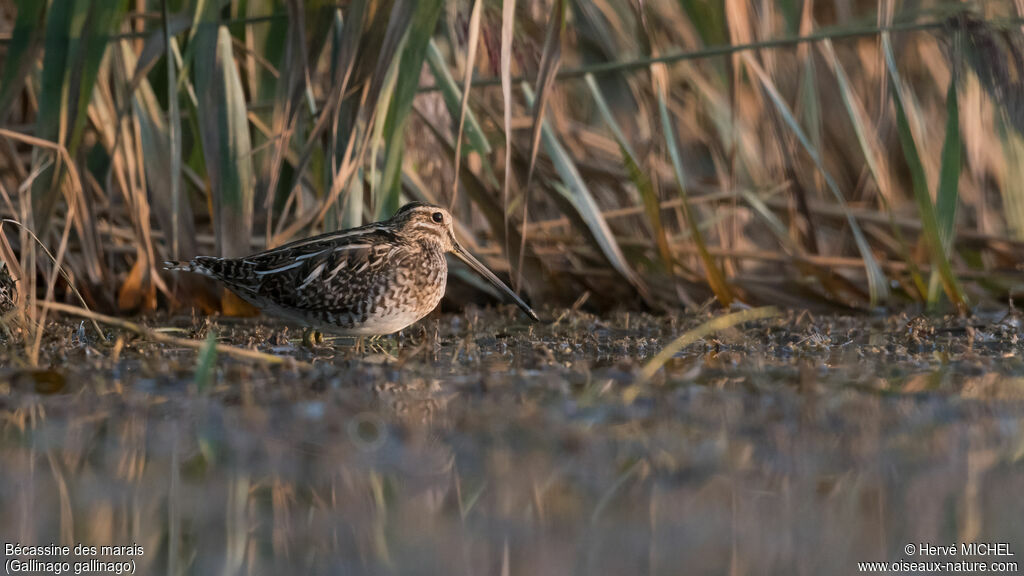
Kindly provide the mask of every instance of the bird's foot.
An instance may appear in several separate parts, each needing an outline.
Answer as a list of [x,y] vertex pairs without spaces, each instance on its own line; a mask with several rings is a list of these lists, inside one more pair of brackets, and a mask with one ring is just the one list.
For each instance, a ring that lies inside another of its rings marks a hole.
[[390,357],[391,355],[386,346],[387,340],[382,339],[382,336],[378,335],[373,335],[368,340],[368,348],[371,353],[378,354],[382,354]]
[[304,331],[302,341],[302,345],[307,348],[312,349],[323,345],[324,341],[323,333],[317,330],[309,328]]
[[353,348],[353,354],[361,356],[370,355],[382,355],[390,358],[394,358],[389,349],[389,340],[380,335],[374,335],[365,337],[358,337]]

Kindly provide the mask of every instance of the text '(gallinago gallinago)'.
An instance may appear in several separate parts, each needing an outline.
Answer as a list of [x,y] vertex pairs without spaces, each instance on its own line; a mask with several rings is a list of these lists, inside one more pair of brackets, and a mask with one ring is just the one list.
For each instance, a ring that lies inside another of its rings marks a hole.
[[446,209],[414,201],[404,206],[389,220],[296,241],[271,250],[236,259],[199,256],[188,262],[165,262],[166,269],[195,272],[221,281],[242,298],[268,313],[300,322],[314,329],[350,336],[386,335],[399,331],[421,319],[436,307],[445,292],[448,269],[445,254],[452,253],[512,299],[532,319],[539,320],[533,310],[516,294],[459,244],[454,235],[452,217]]

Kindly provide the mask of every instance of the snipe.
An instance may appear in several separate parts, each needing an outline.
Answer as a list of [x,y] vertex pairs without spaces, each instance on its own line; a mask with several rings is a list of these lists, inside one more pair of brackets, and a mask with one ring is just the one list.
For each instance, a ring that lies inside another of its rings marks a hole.
[[424,317],[436,307],[445,292],[448,268],[445,253],[452,253],[512,299],[533,321],[539,318],[526,303],[455,240],[452,216],[444,208],[414,201],[405,205],[389,220],[292,242],[274,249],[235,259],[199,256],[188,262],[165,262],[165,269],[190,271],[219,280],[239,296],[265,312],[302,323],[310,328],[347,336],[385,335],[404,329]]

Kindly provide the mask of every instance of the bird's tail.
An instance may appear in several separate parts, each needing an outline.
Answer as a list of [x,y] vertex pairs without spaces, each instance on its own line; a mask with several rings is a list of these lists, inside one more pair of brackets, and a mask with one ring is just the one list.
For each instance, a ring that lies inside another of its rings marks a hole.
[[192,263],[183,261],[173,260],[167,260],[169,261],[164,261],[163,265],[165,270],[180,271],[192,271]]

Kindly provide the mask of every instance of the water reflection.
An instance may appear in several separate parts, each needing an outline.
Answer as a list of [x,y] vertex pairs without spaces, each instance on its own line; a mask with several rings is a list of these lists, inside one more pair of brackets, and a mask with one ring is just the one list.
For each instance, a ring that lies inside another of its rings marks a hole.
[[607,330],[585,339],[573,324],[537,333],[507,330],[449,336],[426,356],[396,364],[335,357],[304,373],[221,362],[211,389],[203,395],[189,384],[190,365],[147,358],[145,349],[119,360],[120,386],[111,385],[112,367],[78,374],[62,368],[68,386],[49,396],[26,385],[24,373],[7,373],[0,402],[0,541],[7,542],[143,546],[139,574],[674,574],[853,573],[859,560],[900,560],[906,543],[1007,542],[1015,553],[1024,553],[1024,500],[1013,495],[1024,492],[1024,377],[1016,343],[997,339],[981,348],[957,336],[929,347],[911,342],[905,331],[834,326],[814,339],[798,327],[782,325],[732,334],[685,351],[656,382],[640,388],[631,382],[645,351],[671,335],[662,320],[634,321],[634,332]]

